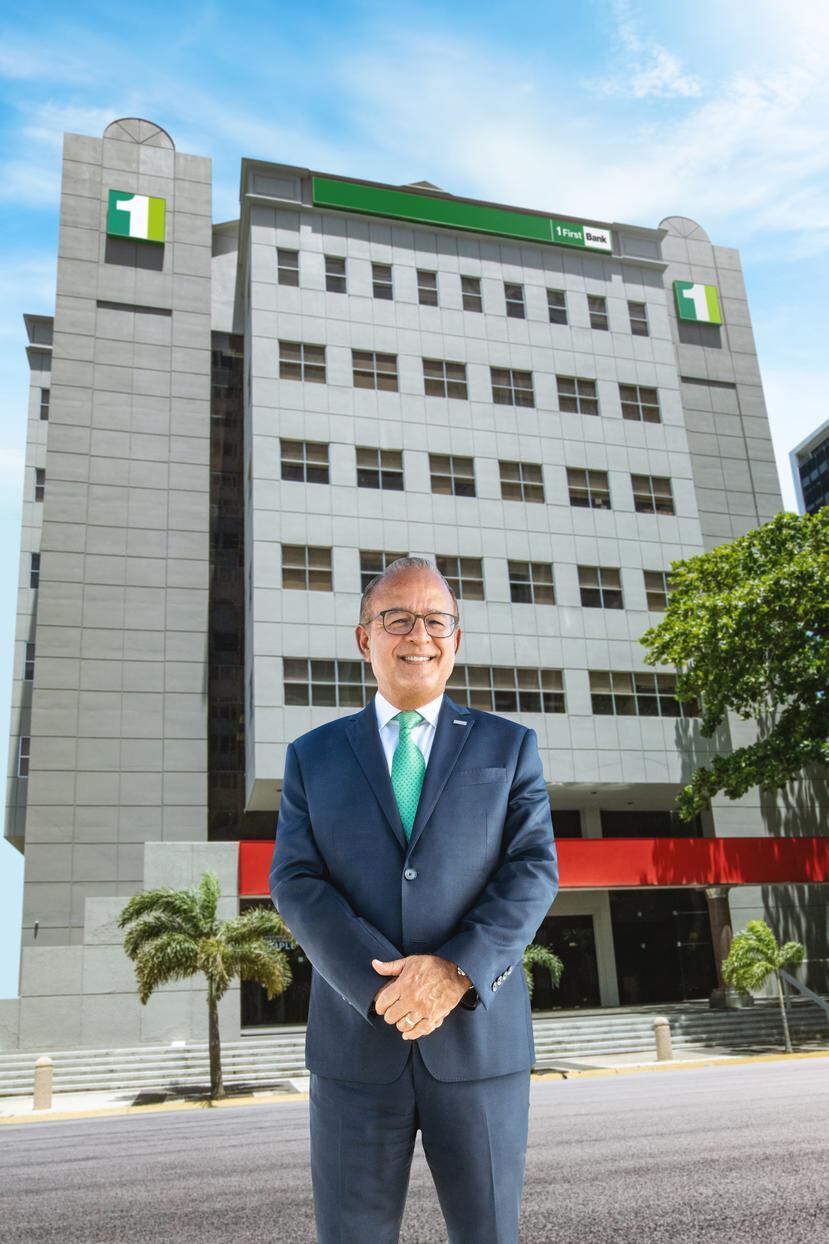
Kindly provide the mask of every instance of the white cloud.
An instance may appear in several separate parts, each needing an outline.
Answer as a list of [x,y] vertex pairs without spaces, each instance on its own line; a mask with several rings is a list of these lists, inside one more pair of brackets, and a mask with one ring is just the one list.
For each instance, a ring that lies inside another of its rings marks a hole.
[[653,97],[664,98],[673,96],[686,97],[700,95],[702,88],[700,80],[694,76],[683,73],[680,60],[666,49],[658,45],[651,45],[645,62],[632,70],[630,77],[630,90],[635,98],[640,99]]
[[683,72],[681,61],[675,54],[653,40],[644,40],[639,36],[635,19],[628,0],[616,0],[613,6],[617,42],[621,53],[622,67],[603,82],[596,84],[598,88],[608,94],[629,95],[636,99],[680,97],[684,98],[699,95],[703,86],[696,76]]

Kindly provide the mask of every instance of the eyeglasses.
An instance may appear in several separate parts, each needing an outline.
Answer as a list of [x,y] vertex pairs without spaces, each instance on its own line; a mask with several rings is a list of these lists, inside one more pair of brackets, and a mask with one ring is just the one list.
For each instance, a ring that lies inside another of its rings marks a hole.
[[459,620],[456,615],[442,612],[433,612],[426,614],[421,614],[399,609],[387,609],[369,619],[369,623],[381,618],[385,630],[392,635],[407,635],[414,629],[418,617],[423,620],[427,633],[433,638],[443,638],[451,636],[455,630]]

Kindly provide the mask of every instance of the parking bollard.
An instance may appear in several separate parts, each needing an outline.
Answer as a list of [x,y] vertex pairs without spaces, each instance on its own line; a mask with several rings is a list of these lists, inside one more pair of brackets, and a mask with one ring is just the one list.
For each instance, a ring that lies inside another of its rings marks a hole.
[[52,1105],[53,1079],[53,1060],[48,1056],[43,1055],[36,1061],[34,1075],[34,1085],[33,1110],[50,1109]]
[[667,1017],[655,1017],[652,1026],[655,1037],[657,1061],[671,1060],[673,1056],[670,1026]]

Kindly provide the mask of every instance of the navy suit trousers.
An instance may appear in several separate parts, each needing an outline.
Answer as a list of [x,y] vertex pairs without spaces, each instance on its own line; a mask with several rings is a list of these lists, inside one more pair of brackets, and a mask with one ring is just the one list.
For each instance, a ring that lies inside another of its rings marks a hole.
[[396,1244],[399,1238],[416,1135],[418,1129],[448,1230],[449,1244],[516,1244],[527,1140],[530,1070],[485,1079],[444,1082],[430,1076],[415,1040],[402,1074],[393,1082],[377,1085],[310,1075],[311,1164],[318,1244]]

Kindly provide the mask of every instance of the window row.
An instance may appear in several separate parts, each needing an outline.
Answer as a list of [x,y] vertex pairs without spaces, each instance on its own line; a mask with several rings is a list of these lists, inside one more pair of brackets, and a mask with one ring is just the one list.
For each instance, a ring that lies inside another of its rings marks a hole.
[[[439,283],[456,279],[454,274],[439,274],[436,270],[417,268],[416,275],[418,302],[422,305],[436,307],[440,305]],[[324,255],[325,287],[328,292],[344,294],[348,292],[347,258],[343,256]],[[497,313],[520,319],[527,318],[524,284],[504,281],[503,286],[503,300],[496,309]],[[277,277],[279,285],[300,286],[300,251],[277,248]],[[394,300],[394,283],[393,264],[372,262],[372,296],[377,300],[390,301]],[[469,275],[460,275],[460,289],[463,310],[482,314],[484,307],[481,278]],[[561,289],[547,287],[546,292],[548,318],[550,323],[565,325],[569,323],[568,299],[578,296]],[[588,316],[591,329],[609,331],[607,298],[600,295],[586,295]],[[627,306],[630,331],[633,335],[650,336],[646,302],[628,300]]]
[[[282,544],[282,588],[291,590],[334,591],[331,547]],[[556,605],[553,563],[507,560],[510,598],[513,603]],[[582,606],[587,608],[624,609],[620,568],[579,565],[577,571]],[[459,599],[483,601],[485,597],[483,563],[481,558],[436,554],[435,563]],[[392,562],[409,554],[402,551],[360,550],[360,592]],[[643,570],[647,606],[650,611],[665,611],[670,588],[669,572]]]
[[[281,439],[281,478],[286,481],[329,484],[330,478],[327,443]],[[357,487],[404,491],[403,451],[356,445]],[[477,496],[473,458],[455,455],[429,454],[431,493],[469,497]],[[545,503],[542,464],[521,461],[499,460],[499,468],[502,499],[536,503]],[[611,509],[609,479],[607,471],[567,467],[569,503],[574,507]],[[634,505],[638,513],[675,514],[671,481],[668,477],[630,474]]]
[[[467,706],[492,712],[561,714],[567,712],[562,670],[544,668],[474,666],[456,664],[445,688],[452,699]],[[284,702],[286,706],[356,708],[364,706],[374,694],[376,682],[370,665],[363,661],[284,657],[283,662]],[[687,718],[699,716],[699,706],[693,701],[681,703],[675,699],[676,675],[588,670],[592,712],[596,715]]]
[[[279,377],[283,379],[315,383],[326,383],[326,348],[322,345],[279,340]],[[354,349],[352,353],[352,377],[355,388],[399,392],[398,358],[394,354]],[[465,363],[431,358],[422,358],[425,396],[468,400],[468,388]],[[494,404],[531,408],[535,406],[533,373],[522,369],[490,367],[492,399]],[[598,416],[600,412],[596,380],[556,374],[559,411]],[[623,418],[632,421],[655,423],[662,422],[657,388],[649,386],[618,383]]]

